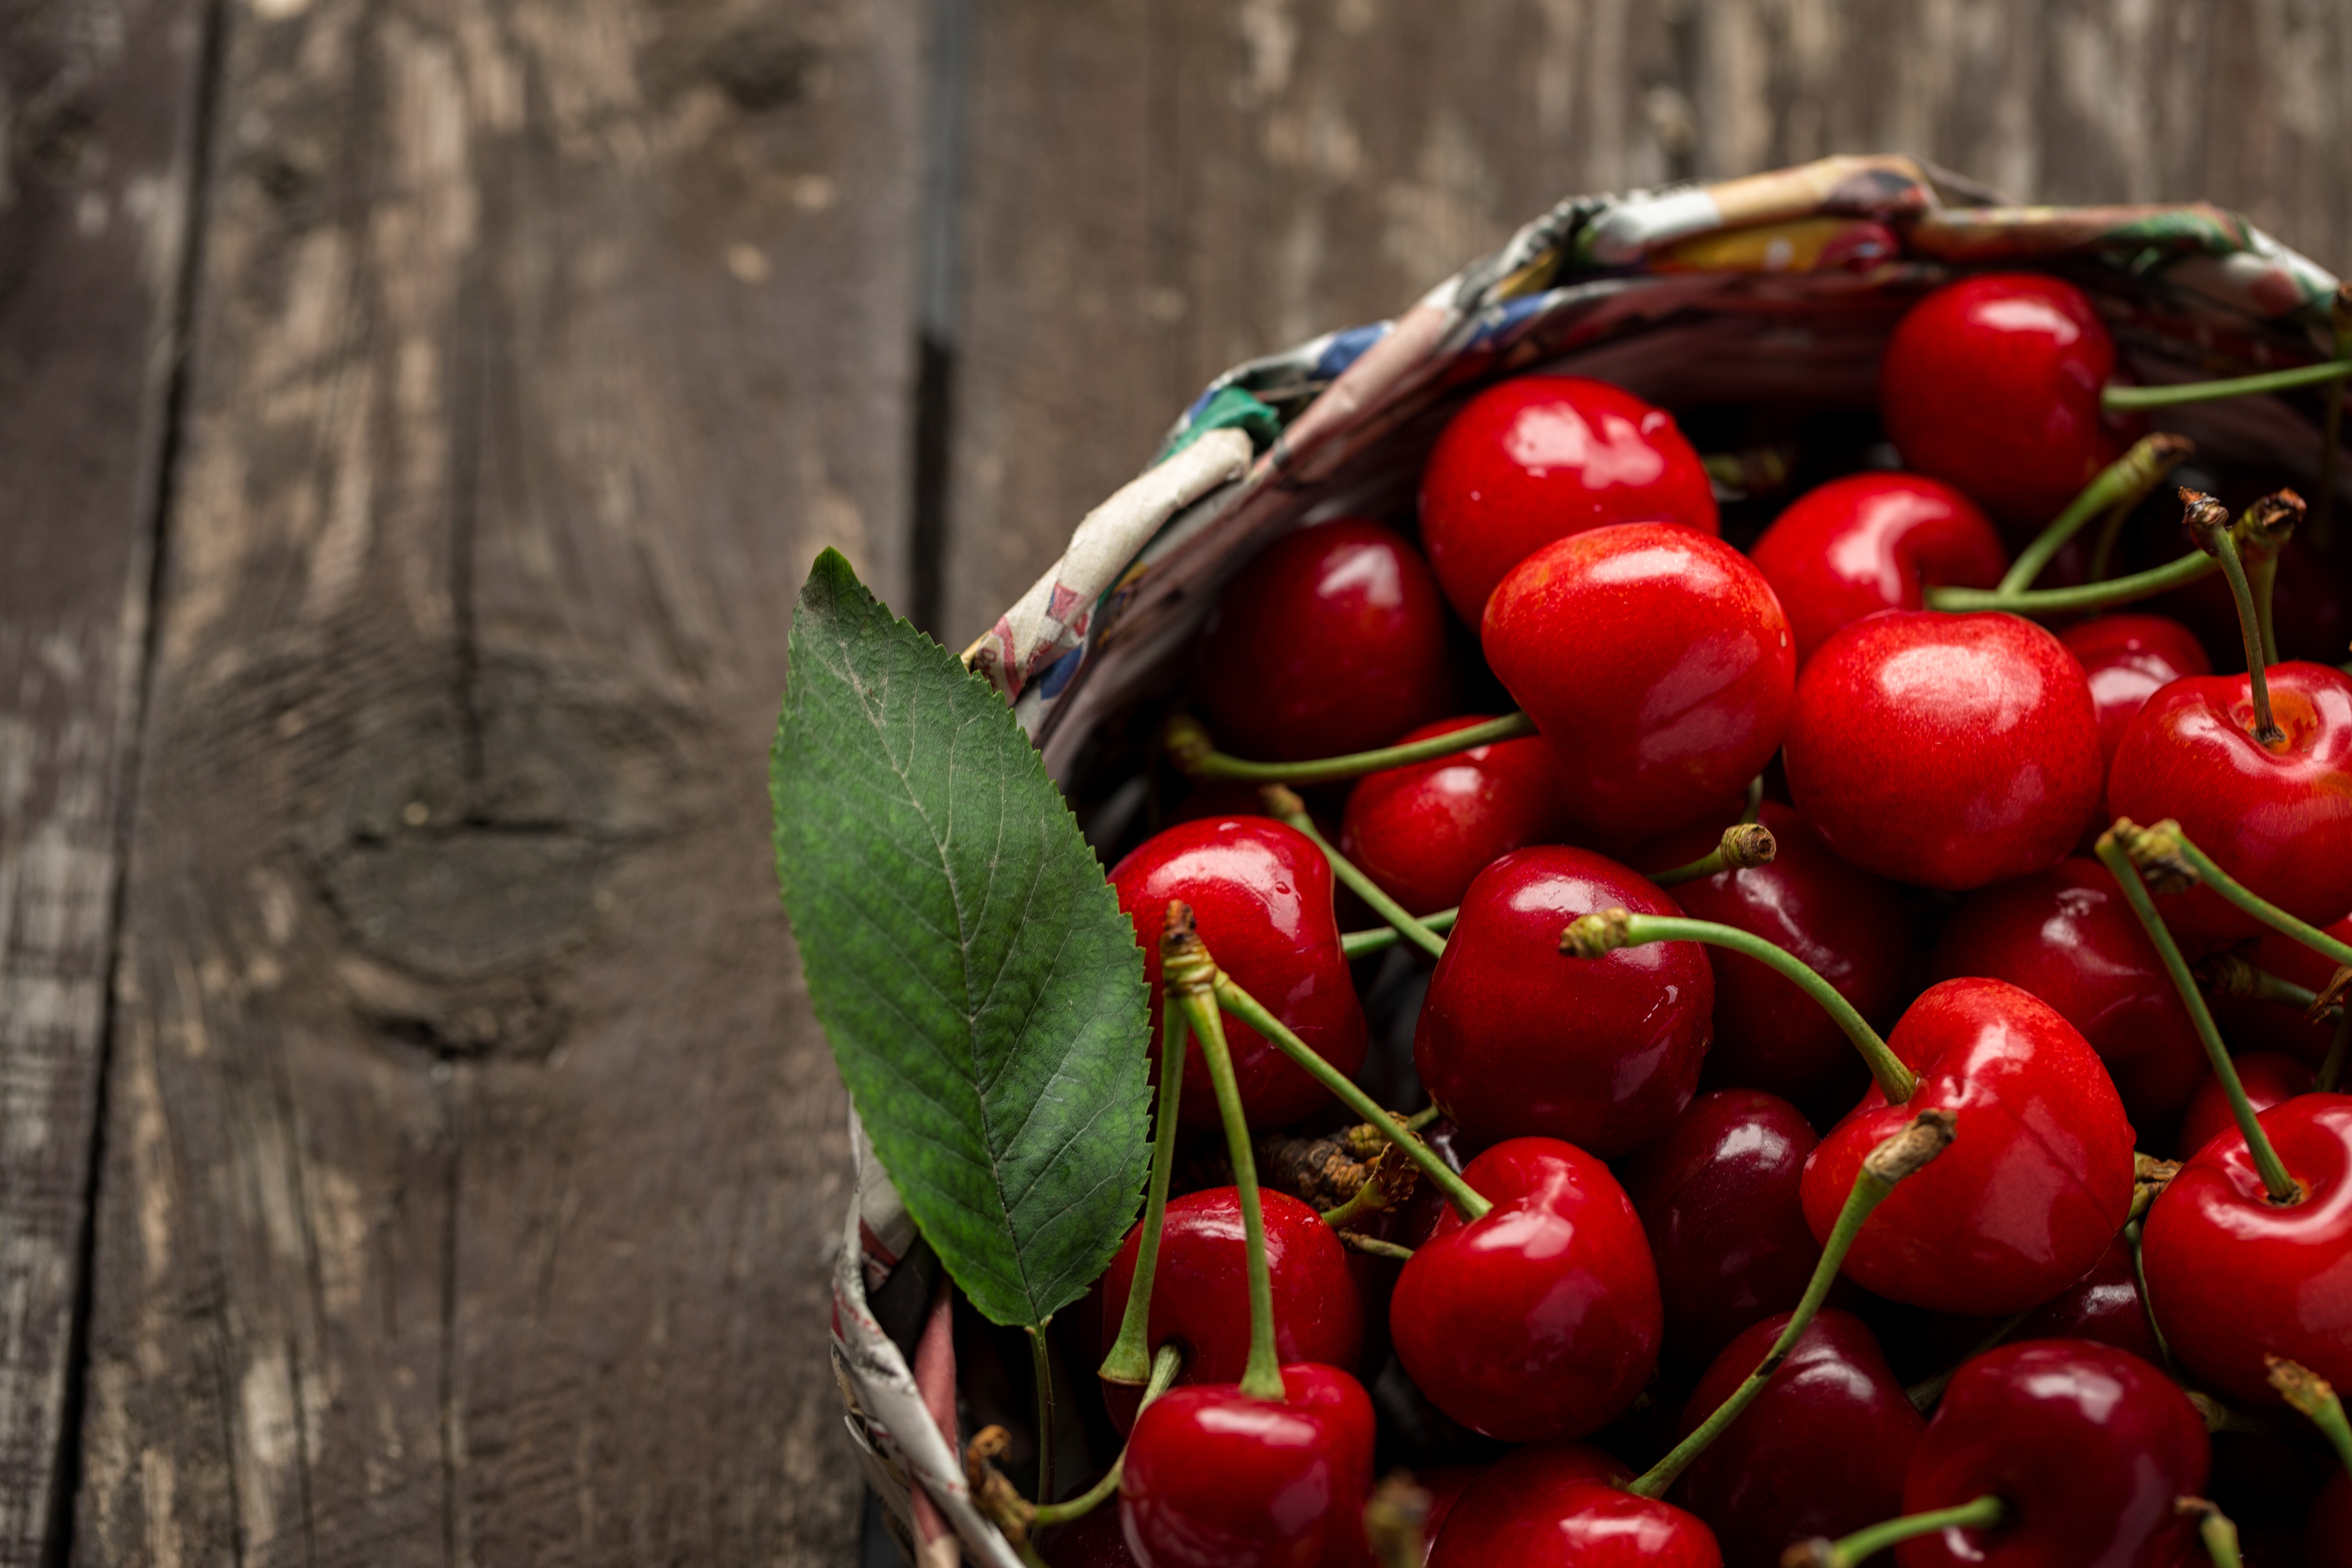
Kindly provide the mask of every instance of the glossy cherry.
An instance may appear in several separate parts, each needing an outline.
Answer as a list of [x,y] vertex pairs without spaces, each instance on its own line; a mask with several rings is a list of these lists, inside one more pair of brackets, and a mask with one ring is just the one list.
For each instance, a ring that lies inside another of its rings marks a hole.
[[1977,891],[1960,903],[1936,948],[1929,966],[1936,980],[1975,975],[2008,981],[2046,1002],[2079,1031],[2105,1064],[2134,1121],[2160,1123],[2178,1114],[2210,1069],[2201,1041],[2156,949],[2105,866],[2094,859],[2071,856],[2050,868]]
[[1624,1169],[1624,1184],[1650,1242],[1664,1314],[1665,1352],[1685,1366],[1703,1365],[1750,1323],[1796,1306],[1822,1254],[1805,1219],[1799,1193],[1805,1162],[1819,1141],[1797,1108],[1774,1095],[1749,1089],[1726,1089],[1697,1097],[1664,1137],[1634,1158]]
[[1948,889],[1971,889],[2052,866],[2074,845],[2098,803],[2103,770],[2095,717],[2082,668],[2050,632],[2010,615],[1889,611],[1851,625],[1822,646],[1801,676],[1784,756],[1794,802],[1833,851],[1865,869],[1903,881]]
[[1992,524],[1969,498],[1937,479],[1903,472],[1864,472],[1829,481],[1797,500],[1766,530],[1750,552],[1789,617],[1801,667],[1830,636],[1852,622],[1883,609],[1922,610],[1927,585],[1994,586],[2007,567],[2007,554]]
[[[1351,1075],[1362,1066],[1367,1047],[1365,1022],[1339,942],[1328,863],[1311,840],[1285,824],[1261,816],[1223,816],[1180,823],[1154,836],[1120,860],[1109,874],[1122,909],[1133,921],[1151,992],[1151,1026],[1157,1039],[1161,1012],[1160,937],[1167,904],[1180,900],[1193,907],[1201,935],[1221,967],[1335,1068]],[[1253,1127],[1274,1127],[1295,1120],[1328,1103],[1328,1092],[1249,1027],[1229,1020],[1225,1029],[1244,1103]],[[1219,1121],[1204,1059],[1196,1040],[1188,1047],[1181,1121],[1191,1131],[1214,1127]]]
[[2210,675],[2211,663],[2195,633],[2177,620],[2148,614],[2116,614],[2097,616],[2064,628],[2059,637],[2084,668],[2096,713],[2104,758],[2111,765],[2127,725],[2155,691],[2182,677]]
[[1568,921],[1591,910],[1620,907],[1640,913],[1680,914],[1674,900],[1637,873],[1591,851],[1554,846],[1518,850],[1497,860],[1472,882],[1431,981],[1414,1035],[1414,1064],[1428,1092],[1476,1144],[1529,1133],[1561,1138],[1609,1159],[1629,1152],[1664,1133],[1692,1099],[1706,1049],[1715,983],[1705,952],[1696,943],[1673,942],[1622,950],[1596,962],[1566,962],[1558,948]]
[[1286,1403],[1250,1398],[1231,1384],[1173,1388],[1141,1412],[1125,1451],[1118,1510],[1128,1546],[1143,1568],[1360,1568],[1370,1563],[1362,1537],[1361,1510],[1370,1484],[1374,1417],[1369,1397],[1352,1377],[1337,1369],[1307,1363],[1283,1366]]
[[2104,422],[2099,397],[2116,363],[2113,341],[2083,291],[2058,279],[2032,273],[1987,273],[1958,280],[1926,296],[1899,321],[1882,360],[1879,402],[1882,422],[1908,468],[1957,486],[2007,520],[2036,526],[2055,516],[2092,479],[2121,445]]
[[2088,1271],[2126,1220],[2134,1181],[2133,1132],[2105,1070],[2081,1035],[2045,1003],[1998,979],[1959,979],[1931,986],[1906,1012],[1886,1043],[1918,1079],[1909,1101],[1891,1107],[1874,1084],[1856,1109],[1830,1131],[1808,1162],[1801,1192],[1807,1218],[1817,1238],[1827,1238],[1868,1152],[1925,1109],[1951,1108],[1958,1117],[1955,1141],[1934,1163],[1902,1183],[1864,1223],[1843,1269],[1877,1295],[1932,1310],[1983,1315],[2016,1313],[2047,1300]]
[[1542,546],[1578,531],[1626,521],[1678,522],[1713,535],[1717,530],[1717,510],[1706,468],[1670,416],[1622,388],[1580,377],[1540,375],[1514,378],[1487,387],[1465,405],[1440,435],[1421,477],[1420,516],[1423,543],[1447,598],[1468,625],[1478,626],[1489,593],[1514,567]]
[[1406,730],[1444,713],[1454,700],[1444,605],[1429,569],[1409,542],[1387,528],[1364,520],[1344,519],[1294,531],[1268,548],[1223,590],[1216,623],[1202,646],[1194,688],[1202,712],[1223,749],[1242,755],[1283,761],[1334,755],[1381,746]]
[[1780,746],[1790,715],[1796,663],[1788,623],[1769,586],[1749,561],[1718,540],[1671,523],[1629,523],[1583,531],[1544,547],[1512,569],[1487,601],[1481,642],[1494,671],[1549,742],[1576,820],[1608,834],[1644,835],[1683,826],[1744,788]]
[[1580,1447],[1532,1447],[1515,1451],[1488,1468],[1456,1501],[1428,1560],[1429,1568],[1719,1568],[1724,1560],[1712,1531],[1696,1516],[1667,1503],[1622,1491],[1620,1483],[1632,1478],[1630,1468],[1596,1450]]
[[1624,1410],[1641,1391],[1654,1364],[1663,1326],[1656,1273],[1639,1220],[1608,1167],[1586,1151],[1550,1139],[1525,1138],[1502,1142],[1472,1161],[1463,1176],[1495,1206],[1467,1225],[1452,1210],[1403,1268],[1391,1304],[1391,1333],[1403,1369],[1438,1410],[1476,1431],[1514,1442],[1565,1441],[1596,1431]]
[[[2269,700],[2284,740],[2267,745],[2255,740],[2249,679],[2243,674],[2179,679],[2152,695],[2127,727],[2109,773],[2106,796],[2115,812],[2147,826],[2169,816],[2217,865],[2255,893],[2305,921],[2323,925],[2352,912],[2352,676],[2328,666],[2291,661],[2268,669]],[[2206,888],[2157,899],[2168,927],[2191,953],[2255,932],[2258,924]]]
[[[2216,998],[2212,1011],[2236,1049],[2242,1051],[2274,1051],[2288,1055],[2316,1069],[2333,1045],[2336,1026],[2333,1020],[2308,1021],[2297,1007],[2256,1000]],[[2253,966],[2318,994],[2331,982],[2336,966],[2328,958],[2293,938],[2267,930],[2242,952]],[[2352,944],[2352,915],[2321,928],[2338,940]]]
[[[2292,1057],[2277,1053],[2255,1052],[2236,1056],[2233,1064],[2247,1099],[2258,1114],[2313,1089],[2315,1079],[2314,1069]],[[2190,1100],[2181,1120],[2176,1149],[2183,1159],[2193,1155],[2215,1137],[2236,1129],[2232,1110],[2219,1079],[2209,1072]]]
[[1425,1548],[1422,1562],[1426,1565],[1448,1515],[1464,1492],[1490,1468],[1486,1465],[1462,1464],[1422,1468],[1413,1472],[1413,1479],[1428,1495],[1428,1505],[1423,1526]]
[[2352,1387],[2352,1095],[2309,1093],[2261,1113],[2257,1120],[2304,1195],[2294,1204],[2271,1204],[2242,1137],[2232,1130],[2198,1150],[2151,1207],[2144,1226],[2143,1260],[2158,1325],[2182,1364],[2201,1386],[2222,1397],[2252,1404],[2278,1404],[2266,1380],[2265,1353],[2299,1362],[2339,1387]]
[[[1505,852],[1560,837],[1566,825],[1562,786],[1541,740],[1526,738],[1486,744],[1445,758],[1375,773],[1357,783],[1347,802],[1340,837],[1341,851],[1412,914],[1425,915],[1457,905],[1477,873]],[[1473,714],[1426,724],[1399,738],[1402,744],[1465,728],[1492,716]]]
[[1914,1539],[1895,1549],[1899,1568],[1937,1568],[1962,1563],[1998,1568],[2171,1568],[2195,1552],[2193,1523],[2174,1509],[2176,1498],[2202,1495],[2211,1464],[2205,1426],[2184,1394],[2156,1367],[2127,1352],[2084,1341],[2053,1339],[2004,1345],[1969,1363],[1954,1375],[1911,1459],[1905,1484],[1902,1511],[1915,1513],[1955,1507],[1989,1494],[2001,1498],[2007,1515],[1990,1529],[1951,1530]]
[[[1755,1402],[1696,1459],[1676,1483],[1672,1499],[1713,1527],[1729,1568],[1776,1568],[1786,1546],[1817,1536],[1833,1539],[1901,1512],[1906,1468],[1926,1426],[1866,1325],[1847,1312],[1825,1308],[1804,1331]],[[1790,1318],[1785,1310],[1757,1322],[1729,1342],[1704,1373],[1684,1406],[1678,1435],[1686,1436],[1759,1366]]]
[[[2120,1233],[2087,1274],[2028,1315],[2003,1337],[2011,1341],[2053,1338],[2082,1339],[2113,1346],[2155,1363],[2162,1360],[2138,1287],[2136,1269],[2129,1244]],[[1949,1362],[1970,1352],[2003,1325],[2005,1319],[1948,1316],[1938,1319],[1929,1336],[1941,1359]]]

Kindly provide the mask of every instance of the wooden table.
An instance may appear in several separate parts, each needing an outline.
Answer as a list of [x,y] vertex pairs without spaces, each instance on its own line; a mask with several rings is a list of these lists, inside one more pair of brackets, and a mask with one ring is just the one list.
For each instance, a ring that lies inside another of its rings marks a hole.
[[1808,0],[32,0],[0,9],[0,1562],[119,1563],[849,1563],[860,1504],[824,1358],[825,1272],[845,1188],[844,1100],[803,997],[768,864],[762,773],[793,593],[826,542],[958,646],[1016,595],[1212,373],[1255,352],[1391,311],[1561,194],[1900,145],[2032,197],[2229,200],[2339,270],[2352,256],[2352,5],[2009,1],[1836,7]]

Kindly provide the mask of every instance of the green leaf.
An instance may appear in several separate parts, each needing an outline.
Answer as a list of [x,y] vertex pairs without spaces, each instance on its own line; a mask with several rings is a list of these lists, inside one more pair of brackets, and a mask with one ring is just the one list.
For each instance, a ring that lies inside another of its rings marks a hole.
[[1137,1212],[1149,1159],[1148,1008],[1141,952],[1099,864],[1006,703],[950,653],[881,605],[831,549],[817,559],[792,621],[786,696],[770,764],[777,868],[815,1008],[865,1126],[915,1220],[976,1309],[999,1324],[1036,1324],[1081,1294],[1108,1264]]

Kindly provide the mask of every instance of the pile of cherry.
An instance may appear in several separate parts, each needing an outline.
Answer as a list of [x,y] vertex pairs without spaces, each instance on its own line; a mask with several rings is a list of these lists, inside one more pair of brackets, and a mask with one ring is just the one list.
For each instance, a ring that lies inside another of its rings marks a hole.
[[[1226,591],[1162,753],[1185,779],[1111,878],[1148,955],[1161,1098],[1147,1211],[1098,1290],[1102,1390],[1126,1449],[1097,1487],[1046,1507],[1022,1505],[975,1459],[1024,1552],[1064,1566],[1860,1563],[2126,1565],[2352,1563],[2352,1438],[2327,1384],[2352,1380],[2352,1097],[2340,1093],[2352,1024],[2352,675],[2276,651],[2304,502],[2282,490],[2242,510],[2168,486],[2189,443],[2133,427],[2109,336],[2082,292],[2053,277],[1978,275],[1925,296],[1890,339],[1877,416],[1902,465],[1833,477],[1787,504],[1746,554],[1723,542],[1708,470],[1670,415],[1602,383],[1544,374],[1496,384],[1468,402],[1435,443],[1410,522],[1337,519],[1279,540]],[[1360,982],[1410,955],[1427,982],[1411,1038],[1424,1110],[1392,1115],[1353,1082],[1369,1053]],[[2110,607],[2193,584],[2231,591],[2247,673],[2225,675],[2181,623]],[[2122,521],[2160,505],[2165,562],[2116,575]],[[1375,1449],[1427,1451],[1431,1431],[1475,1461],[1376,1480]],[[1939,1370],[1906,1388],[1882,1343],[1892,1333]]]

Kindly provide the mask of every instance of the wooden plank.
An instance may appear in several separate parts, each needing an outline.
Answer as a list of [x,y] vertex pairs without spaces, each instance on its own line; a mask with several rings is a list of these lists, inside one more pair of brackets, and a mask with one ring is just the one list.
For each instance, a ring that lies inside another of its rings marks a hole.
[[189,184],[184,161],[198,84],[201,6],[183,0],[133,0],[120,6],[77,3],[0,10],[0,1563],[42,1562],[62,1541],[76,1310],[82,1293],[107,974],[112,944],[121,784],[129,764],[144,646],[154,498],[162,463]]
[[814,550],[839,543],[888,595],[900,593],[920,28],[899,0],[636,5],[619,0],[253,0],[229,11],[184,459],[173,512],[129,881],[99,1228],[77,1557],[110,1563],[843,1562],[852,1553],[858,1497],[825,1354],[825,1277],[847,1173],[843,1098],[804,998],[768,868],[762,762],[782,680],[788,607]]

